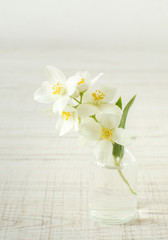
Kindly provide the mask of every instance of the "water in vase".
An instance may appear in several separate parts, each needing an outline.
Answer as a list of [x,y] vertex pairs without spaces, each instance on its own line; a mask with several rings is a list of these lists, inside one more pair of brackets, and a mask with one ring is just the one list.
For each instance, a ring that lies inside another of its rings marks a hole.
[[[89,199],[89,205],[92,217],[98,221],[109,223],[118,224],[127,222],[134,218],[136,214],[137,202],[137,198],[135,193],[136,189],[136,178],[137,180],[136,164],[132,164],[129,166],[124,166],[119,169],[115,168],[102,167],[97,165],[96,163],[92,162],[90,178]],[[123,180],[122,175],[128,183],[128,184]]]

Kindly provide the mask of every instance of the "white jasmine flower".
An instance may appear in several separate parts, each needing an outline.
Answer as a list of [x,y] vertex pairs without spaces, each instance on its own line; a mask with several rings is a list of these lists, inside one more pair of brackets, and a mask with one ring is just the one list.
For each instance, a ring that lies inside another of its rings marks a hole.
[[116,114],[120,116],[122,112],[120,108],[114,104],[110,103],[109,102],[113,100],[115,96],[116,92],[116,88],[108,86],[103,86],[97,89],[95,88],[93,89],[89,89],[84,93],[82,101],[82,104],[78,106],[77,110],[80,117],[85,117],[93,115],[97,113],[97,112],[101,112],[113,114]]
[[102,114],[100,118],[100,122],[96,122],[93,118],[85,118],[84,122],[80,125],[79,132],[79,134],[90,141],[94,142],[96,146],[96,155],[97,161],[102,162],[109,161],[109,160],[112,156],[113,145],[111,144],[115,142],[121,145],[126,145],[130,143],[130,137],[128,133],[125,129],[121,128],[117,128],[120,122],[120,117],[117,115],[106,114]]
[[76,97],[80,94],[79,93],[86,91],[89,88],[93,86],[99,79],[102,75],[105,75],[102,73],[98,74],[96,77],[92,78],[90,73],[88,71],[84,71],[82,72],[78,72],[77,71],[76,76],[80,77],[80,81],[78,83],[75,95],[73,96]]
[[54,102],[53,106],[53,110],[56,114],[57,111],[60,115],[67,104],[70,98],[74,93],[76,89],[77,85],[80,80],[80,76],[75,76],[71,77],[66,81],[65,77],[62,71],[52,66],[47,66],[48,80],[43,82],[41,87],[35,92],[34,97],[35,100],[41,103],[50,103]]
[[61,115],[57,121],[56,126],[56,132],[60,135],[58,136],[62,136],[69,132],[71,130],[79,131],[78,130],[79,126],[79,122],[78,115],[76,109],[72,107],[67,105],[64,110],[63,110]]

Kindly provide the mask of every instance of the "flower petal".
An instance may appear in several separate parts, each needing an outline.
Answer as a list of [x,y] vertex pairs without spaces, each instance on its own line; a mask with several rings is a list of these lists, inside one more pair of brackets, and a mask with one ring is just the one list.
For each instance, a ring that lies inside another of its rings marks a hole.
[[98,111],[99,110],[97,106],[90,104],[80,104],[77,108],[77,110],[79,117],[86,117],[96,114]]
[[[98,105],[101,105],[99,104],[110,102],[114,97],[116,93],[116,88],[109,86],[102,86],[95,88],[91,88],[86,91],[83,96],[83,103],[90,103]],[[103,98],[100,98],[100,100],[98,95],[98,99],[99,100],[95,99],[94,94],[99,95],[99,90],[101,95],[102,94],[103,94]]]
[[81,79],[82,77],[85,81],[87,78],[87,80],[91,78],[91,74],[87,71],[79,71],[75,74],[78,76],[80,76]]
[[104,103],[105,103],[109,102],[113,100],[116,94],[117,89],[115,87],[107,86],[103,86],[99,88],[100,91],[105,94],[105,95],[101,102]]
[[69,98],[67,95],[63,95],[65,96],[60,96],[60,98],[56,101],[55,102],[53,105],[53,112],[56,113],[61,114],[64,109],[66,106],[68,102]]
[[91,118],[87,117],[89,118],[85,118],[84,122],[79,126],[79,134],[86,138],[90,141],[94,141],[98,140],[101,136],[101,125],[96,122]]
[[77,72],[76,75],[79,76],[80,76],[80,81],[78,83],[78,88],[79,92],[83,92],[87,90],[89,86],[91,75],[88,71],[85,71],[81,72]]
[[101,73],[99,74],[94,78],[90,81],[90,86],[92,86],[98,81],[100,77],[104,75],[104,73]]
[[98,162],[105,163],[109,161],[109,160],[112,156],[112,143],[110,141],[104,140],[99,140],[96,145],[96,157]]
[[73,95],[77,87],[79,80],[80,82],[80,77],[78,76],[74,76],[70,77],[66,82],[67,90],[69,96]]
[[122,111],[117,105],[110,103],[103,103],[105,104],[100,104],[99,107],[100,111],[104,113],[113,114],[119,115],[121,118],[122,112]]
[[102,114],[99,118],[101,123],[103,127],[111,129],[113,129],[117,128],[120,122],[120,116],[116,115],[108,114]]
[[39,88],[39,90],[38,88],[34,94],[34,100],[39,102],[42,103],[50,103],[56,100],[57,98],[57,96],[51,93],[50,86],[48,83],[49,82],[43,82],[42,87]]
[[116,128],[118,129],[115,129],[112,136],[112,140],[117,143],[121,145],[125,145],[123,146],[130,144],[131,142],[131,138],[129,133],[126,129],[120,128]]
[[46,67],[47,71],[48,79],[50,82],[65,82],[65,76],[63,72],[57,68],[53,66],[49,65],[47,66]]
[[79,122],[78,115],[75,119],[74,117],[74,127],[75,131],[78,131],[79,129]]
[[77,98],[79,95],[79,90],[77,88],[71,96],[73,98]]
[[73,129],[74,125],[74,123],[72,119],[71,118],[67,120],[65,119],[60,119],[62,118],[58,119],[57,123],[56,124],[56,132],[60,135],[58,136],[62,136],[69,132],[69,131]]
[[74,122],[74,130],[77,131],[78,131],[79,127],[79,121],[78,114],[76,109],[69,105],[68,104],[65,108],[65,111],[70,112],[71,116],[71,118]]
[[94,100],[92,94],[94,91],[93,89],[88,89],[83,95],[82,102],[85,103],[90,103],[94,104]]
[[70,105],[68,104],[64,109],[64,111],[69,112],[76,112],[77,113],[76,109]]
[[78,88],[79,92],[83,92],[87,90],[89,86],[87,85],[89,84],[83,83],[79,85],[78,84]]

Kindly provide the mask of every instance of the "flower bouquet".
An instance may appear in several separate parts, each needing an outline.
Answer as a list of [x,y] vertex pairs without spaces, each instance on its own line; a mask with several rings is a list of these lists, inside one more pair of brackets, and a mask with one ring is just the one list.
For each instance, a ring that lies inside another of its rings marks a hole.
[[56,131],[61,137],[72,130],[78,131],[81,145],[93,144],[94,152],[91,163],[89,187],[89,204],[92,217],[99,221],[107,223],[124,223],[130,221],[135,217],[136,213],[136,162],[133,156],[126,147],[131,141],[131,136],[125,128],[126,121],[128,112],[135,99],[136,95],[128,102],[124,109],[122,109],[122,98],[120,97],[116,102],[112,102],[116,94],[116,87],[105,85],[98,85],[98,81],[103,74],[103,72],[93,78],[87,71],[83,72],[78,72],[66,80],[65,76],[62,71],[52,66],[47,66],[47,73],[48,79],[42,83],[42,86],[34,93],[34,99],[41,103],[52,103],[52,110],[58,117],[56,124]]

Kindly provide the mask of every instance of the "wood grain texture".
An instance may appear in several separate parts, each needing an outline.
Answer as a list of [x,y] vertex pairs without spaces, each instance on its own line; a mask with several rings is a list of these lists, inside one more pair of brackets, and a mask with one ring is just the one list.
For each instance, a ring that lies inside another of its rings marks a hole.
[[[27,51],[0,51],[0,94],[1,98],[0,105],[0,227],[0,239],[5,240],[111,240],[136,240],[145,239],[164,240],[168,239],[168,102],[168,55],[162,54],[157,54],[96,52],[79,50]],[[138,215],[136,220],[128,224],[115,226],[96,223],[89,217],[88,206],[88,194],[89,162],[92,156],[92,148],[84,149],[78,145],[77,135],[72,133],[60,138],[55,135],[54,130],[56,118],[47,110],[51,106],[39,104],[33,101],[33,93],[45,78],[43,74],[43,69],[46,64],[53,64],[63,69],[69,75],[80,69],[87,69],[94,75],[102,71],[106,73],[102,83],[109,83],[119,87],[118,96],[122,95],[125,102],[136,93],[137,98],[132,110],[129,115],[127,127],[137,138],[130,148],[134,154],[139,164],[138,191]]]

